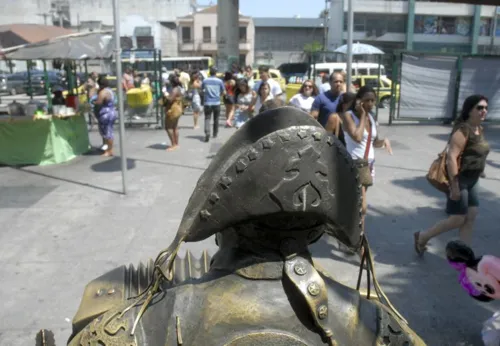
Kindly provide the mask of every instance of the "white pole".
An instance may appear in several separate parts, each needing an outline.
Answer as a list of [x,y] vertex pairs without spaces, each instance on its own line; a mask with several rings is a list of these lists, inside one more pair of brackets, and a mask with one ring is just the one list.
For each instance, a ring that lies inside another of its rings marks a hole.
[[348,20],[347,33],[347,60],[346,64],[347,72],[346,70],[347,76],[347,89],[348,91],[352,83],[352,63],[353,29],[353,11],[352,0],[348,0],[348,15],[347,22]]
[[124,98],[122,86],[122,75],[121,56],[120,33],[120,26],[119,5],[118,0],[112,0],[113,2],[114,37],[115,45],[115,52],[116,72],[118,100],[119,125],[120,143],[121,167],[122,175],[123,195],[127,194],[126,174],[127,168],[127,161],[125,151],[125,144],[124,146],[125,138],[124,113]]

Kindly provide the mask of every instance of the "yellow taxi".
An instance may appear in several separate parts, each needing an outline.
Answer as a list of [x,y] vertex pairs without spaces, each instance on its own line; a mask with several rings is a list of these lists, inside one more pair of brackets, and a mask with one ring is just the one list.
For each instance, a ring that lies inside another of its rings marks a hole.
[[[269,69],[269,74],[271,78],[272,79],[276,80],[280,85],[281,89],[284,93],[286,92],[287,88],[286,80],[281,76],[281,72],[279,70],[275,69]],[[254,68],[253,73],[253,78],[255,82],[261,81],[260,80],[260,75],[258,70]]]
[[[286,81],[281,75],[280,71],[276,69],[269,69],[270,78],[275,80],[279,83],[281,88],[284,93],[287,87],[286,82]],[[253,73],[253,79],[255,83],[259,81],[260,81],[260,77],[259,70],[254,68]],[[223,79],[224,77],[224,73],[219,71],[216,75],[218,78]]]
[[[376,91],[380,85],[378,101],[379,107],[386,108],[390,108],[391,101],[392,81],[388,78],[382,75],[378,82],[378,76],[374,75],[363,75],[361,76],[352,76],[352,83],[357,90],[361,87],[367,85],[371,87]],[[296,94],[297,94],[302,84],[288,84],[286,92],[287,100],[289,100]],[[399,99],[400,93],[400,86],[396,84],[396,103]]]
[[[391,101],[392,81],[388,78],[382,75],[379,80],[378,76],[374,75],[363,75],[361,76],[352,76],[352,83],[356,89],[358,89],[363,86],[367,86],[372,87],[375,91],[379,90],[378,101],[379,107],[386,108],[390,108]],[[396,103],[399,99],[400,93],[400,86],[396,84]]]

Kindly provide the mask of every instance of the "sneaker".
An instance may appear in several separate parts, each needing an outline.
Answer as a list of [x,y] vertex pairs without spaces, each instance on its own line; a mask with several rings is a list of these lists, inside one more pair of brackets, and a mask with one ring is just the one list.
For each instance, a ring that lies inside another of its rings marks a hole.
[[208,136],[207,134],[205,137],[205,142],[209,142],[210,138],[209,134]]

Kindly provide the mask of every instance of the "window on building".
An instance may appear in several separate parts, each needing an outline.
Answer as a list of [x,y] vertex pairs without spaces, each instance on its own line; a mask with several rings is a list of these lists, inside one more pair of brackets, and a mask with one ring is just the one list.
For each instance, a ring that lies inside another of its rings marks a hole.
[[491,18],[481,18],[480,23],[479,35],[482,36],[490,36],[492,31],[492,22],[493,22]]
[[206,43],[212,42],[211,41],[211,27],[207,26],[203,27],[203,42]]
[[120,44],[121,48],[125,50],[129,50],[133,48],[133,44],[132,39],[131,37],[126,37],[122,36],[121,38],[120,36]]
[[138,36],[137,38],[136,36],[137,48],[140,49],[154,49],[154,37],[152,36]]
[[387,18],[387,31],[391,33],[406,33],[407,25],[407,21],[408,19],[406,15],[390,15],[390,18]]
[[415,15],[414,32],[418,34],[435,35],[452,35],[469,36],[471,32],[471,17],[456,17],[434,16],[425,16]]
[[[387,14],[374,14],[354,13],[353,31],[358,32],[366,32],[370,36],[374,36],[379,37],[386,33],[406,33],[407,15]],[[347,13],[344,13],[344,30],[347,30]]]
[[247,42],[247,27],[239,27],[239,42]]
[[182,41],[183,43],[187,43],[192,42],[191,28],[189,27],[182,27],[182,32],[181,30],[182,36]]
[[366,30],[366,20],[367,15],[362,13],[358,14],[356,14],[354,15],[353,26],[353,30],[357,32],[365,32]]
[[239,66],[245,66],[246,64],[246,54],[240,54],[239,57]]

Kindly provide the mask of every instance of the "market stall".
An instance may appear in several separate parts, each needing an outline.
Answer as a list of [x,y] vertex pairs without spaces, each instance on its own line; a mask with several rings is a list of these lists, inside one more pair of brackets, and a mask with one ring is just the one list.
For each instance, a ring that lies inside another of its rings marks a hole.
[[[78,103],[79,97],[70,90],[76,90],[76,85],[70,81],[72,76],[68,75],[70,91],[66,97],[66,105],[52,107],[49,83],[45,83],[46,87],[47,103],[33,101],[25,105],[9,105],[9,116],[0,116],[0,164],[11,165],[24,165],[28,164],[45,165],[66,162],[88,151],[90,147],[86,121],[84,112],[88,109],[87,105]],[[39,43],[26,45],[4,52],[7,59],[28,61],[35,60],[47,61],[52,60],[74,61],[92,59],[111,59],[113,52],[111,35],[107,33],[90,33],[70,35]]]

